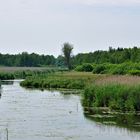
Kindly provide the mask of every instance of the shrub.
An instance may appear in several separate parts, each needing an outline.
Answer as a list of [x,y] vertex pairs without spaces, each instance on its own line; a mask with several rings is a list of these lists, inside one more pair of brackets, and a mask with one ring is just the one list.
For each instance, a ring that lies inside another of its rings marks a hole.
[[84,70],[83,71],[83,67],[84,66],[80,65],[76,67],[75,70],[76,71],[83,72]]
[[100,65],[102,64],[98,65],[93,69],[93,73],[96,74],[101,74],[105,73],[106,67],[105,65]]
[[117,64],[119,65],[115,65],[114,68],[112,66],[111,73],[112,74],[119,75],[123,75],[127,73],[126,69],[127,71],[127,67],[122,64]]
[[133,75],[140,76],[140,70],[130,70],[128,73],[131,75]]
[[112,64],[108,63],[100,64],[86,64],[80,65],[75,68],[76,71],[85,72],[89,72],[93,70],[93,73],[96,74],[106,74],[121,75],[129,74],[131,75],[135,75],[139,76],[140,74],[140,63],[125,62],[127,63],[117,64]]
[[10,73],[0,73],[0,80],[10,80],[15,79],[14,74]]
[[92,72],[93,70],[93,66],[90,64],[82,64],[84,65],[80,65],[75,68],[76,71],[85,72]]
[[93,66],[90,64],[83,64],[83,70],[86,72],[92,72],[93,70]]

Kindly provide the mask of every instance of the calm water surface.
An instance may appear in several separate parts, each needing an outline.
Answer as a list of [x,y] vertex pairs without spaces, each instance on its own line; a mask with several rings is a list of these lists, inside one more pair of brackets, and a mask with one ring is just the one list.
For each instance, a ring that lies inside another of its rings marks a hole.
[[140,140],[140,132],[132,132],[127,129],[123,128],[119,128],[114,126],[107,126],[93,121],[84,117],[82,107],[80,101],[80,96],[76,95],[65,95],[59,92],[44,91],[34,90],[28,90],[23,88],[19,86],[19,81],[13,81],[15,82],[8,85],[2,85],[2,96],[0,100],[0,140],[6,139],[6,135],[5,128],[8,127],[9,135],[9,140]]

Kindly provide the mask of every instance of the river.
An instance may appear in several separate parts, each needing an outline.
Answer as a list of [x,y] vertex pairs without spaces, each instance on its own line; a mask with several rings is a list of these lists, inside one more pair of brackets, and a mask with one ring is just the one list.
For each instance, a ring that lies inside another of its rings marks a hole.
[[43,90],[45,91],[35,90],[28,90],[24,88],[20,87],[19,82],[21,81],[15,81],[8,84],[2,84],[2,92],[1,90],[2,95],[0,101],[0,140],[6,140],[6,128],[8,128],[8,140],[140,140],[140,132],[135,131],[131,131],[126,128],[121,128],[113,126],[104,125],[98,122],[94,122],[94,121],[87,118],[84,115],[82,105],[81,107],[80,95],[76,95],[70,94],[65,95],[57,91],[51,91]]

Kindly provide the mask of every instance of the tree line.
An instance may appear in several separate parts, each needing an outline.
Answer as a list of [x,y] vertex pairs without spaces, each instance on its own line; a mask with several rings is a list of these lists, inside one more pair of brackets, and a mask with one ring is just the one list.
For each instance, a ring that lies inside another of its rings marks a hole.
[[86,53],[81,53],[73,57],[73,64],[75,65],[79,65],[85,63],[91,63],[100,64],[104,63],[119,64],[126,62],[140,62],[140,48],[136,47],[130,48],[119,48],[115,49],[111,47],[109,47],[109,50],[105,51],[99,50],[94,52]]
[[140,48],[136,47],[130,48],[119,48],[119,47],[116,49],[111,47],[106,51],[99,50],[94,52],[84,53],[80,53],[76,55],[72,55],[73,45],[72,45],[69,43],[64,43],[63,48],[62,46],[62,51],[64,55],[60,55],[56,58],[55,56],[51,55],[41,55],[34,53],[29,54],[26,52],[24,52],[20,54],[10,55],[12,54],[1,54],[0,52],[0,65],[5,66],[19,66],[23,67],[24,66],[28,67],[47,66],[68,67],[69,69],[74,68],[78,65],[80,65],[86,63],[91,63],[100,64],[104,63],[119,64],[126,62],[136,62],[134,63],[140,62]]
[[6,54],[0,54],[0,65],[3,66],[15,66],[24,67],[22,66],[29,67],[35,67],[42,66],[51,65],[55,65],[55,61],[56,61],[54,56],[52,55],[41,55],[33,53],[31,54],[26,53],[28,52],[22,52],[24,53],[14,55]]
[[[140,48],[139,48],[135,46],[136,47],[130,48],[122,48],[118,47],[117,49],[110,47],[109,48],[109,49],[105,51],[101,50],[96,51],[94,52],[84,53],[80,53],[74,56],[72,56],[69,63],[71,63],[71,65],[74,69],[77,65],[88,64],[102,64],[106,63],[115,64],[121,64],[127,62],[137,63],[140,62]],[[63,59],[63,56],[59,56],[57,59],[58,64],[62,64],[64,65],[68,63],[64,63],[65,61],[65,57],[67,56],[63,55],[65,56]],[[72,45],[71,46],[73,49]]]

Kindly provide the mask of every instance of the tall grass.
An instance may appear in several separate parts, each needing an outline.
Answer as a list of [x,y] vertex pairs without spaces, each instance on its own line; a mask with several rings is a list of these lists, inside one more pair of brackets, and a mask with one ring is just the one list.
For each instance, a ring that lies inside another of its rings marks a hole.
[[84,89],[86,85],[93,83],[98,77],[100,77],[101,76],[94,75],[91,73],[79,72],[58,72],[51,74],[52,73],[45,75],[47,74],[41,75],[43,76],[39,75],[28,77],[27,77],[25,81],[21,82],[21,86],[27,87],[42,88],[57,88],[74,89]]
[[21,86],[29,88],[31,87],[34,88],[57,88],[55,89],[59,88],[72,89],[83,89],[85,86],[85,81],[82,79],[78,79],[74,80],[69,78],[53,77],[49,77],[49,76],[45,78],[45,75],[44,77],[36,76],[38,77],[27,78],[25,81],[21,82]]
[[0,75],[0,80],[5,80],[20,79],[25,79],[27,77],[35,76],[44,75],[52,73],[54,73],[54,70],[25,70],[21,71],[15,71],[9,72],[11,71],[7,72],[4,71],[3,73],[1,70]]
[[85,88],[83,95],[83,105],[89,107],[108,107],[112,110],[116,110],[120,111],[120,110],[124,112],[129,111],[140,111],[140,85],[130,86],[122,84],[106,84],[102,85],[93,85],[89,87]]

